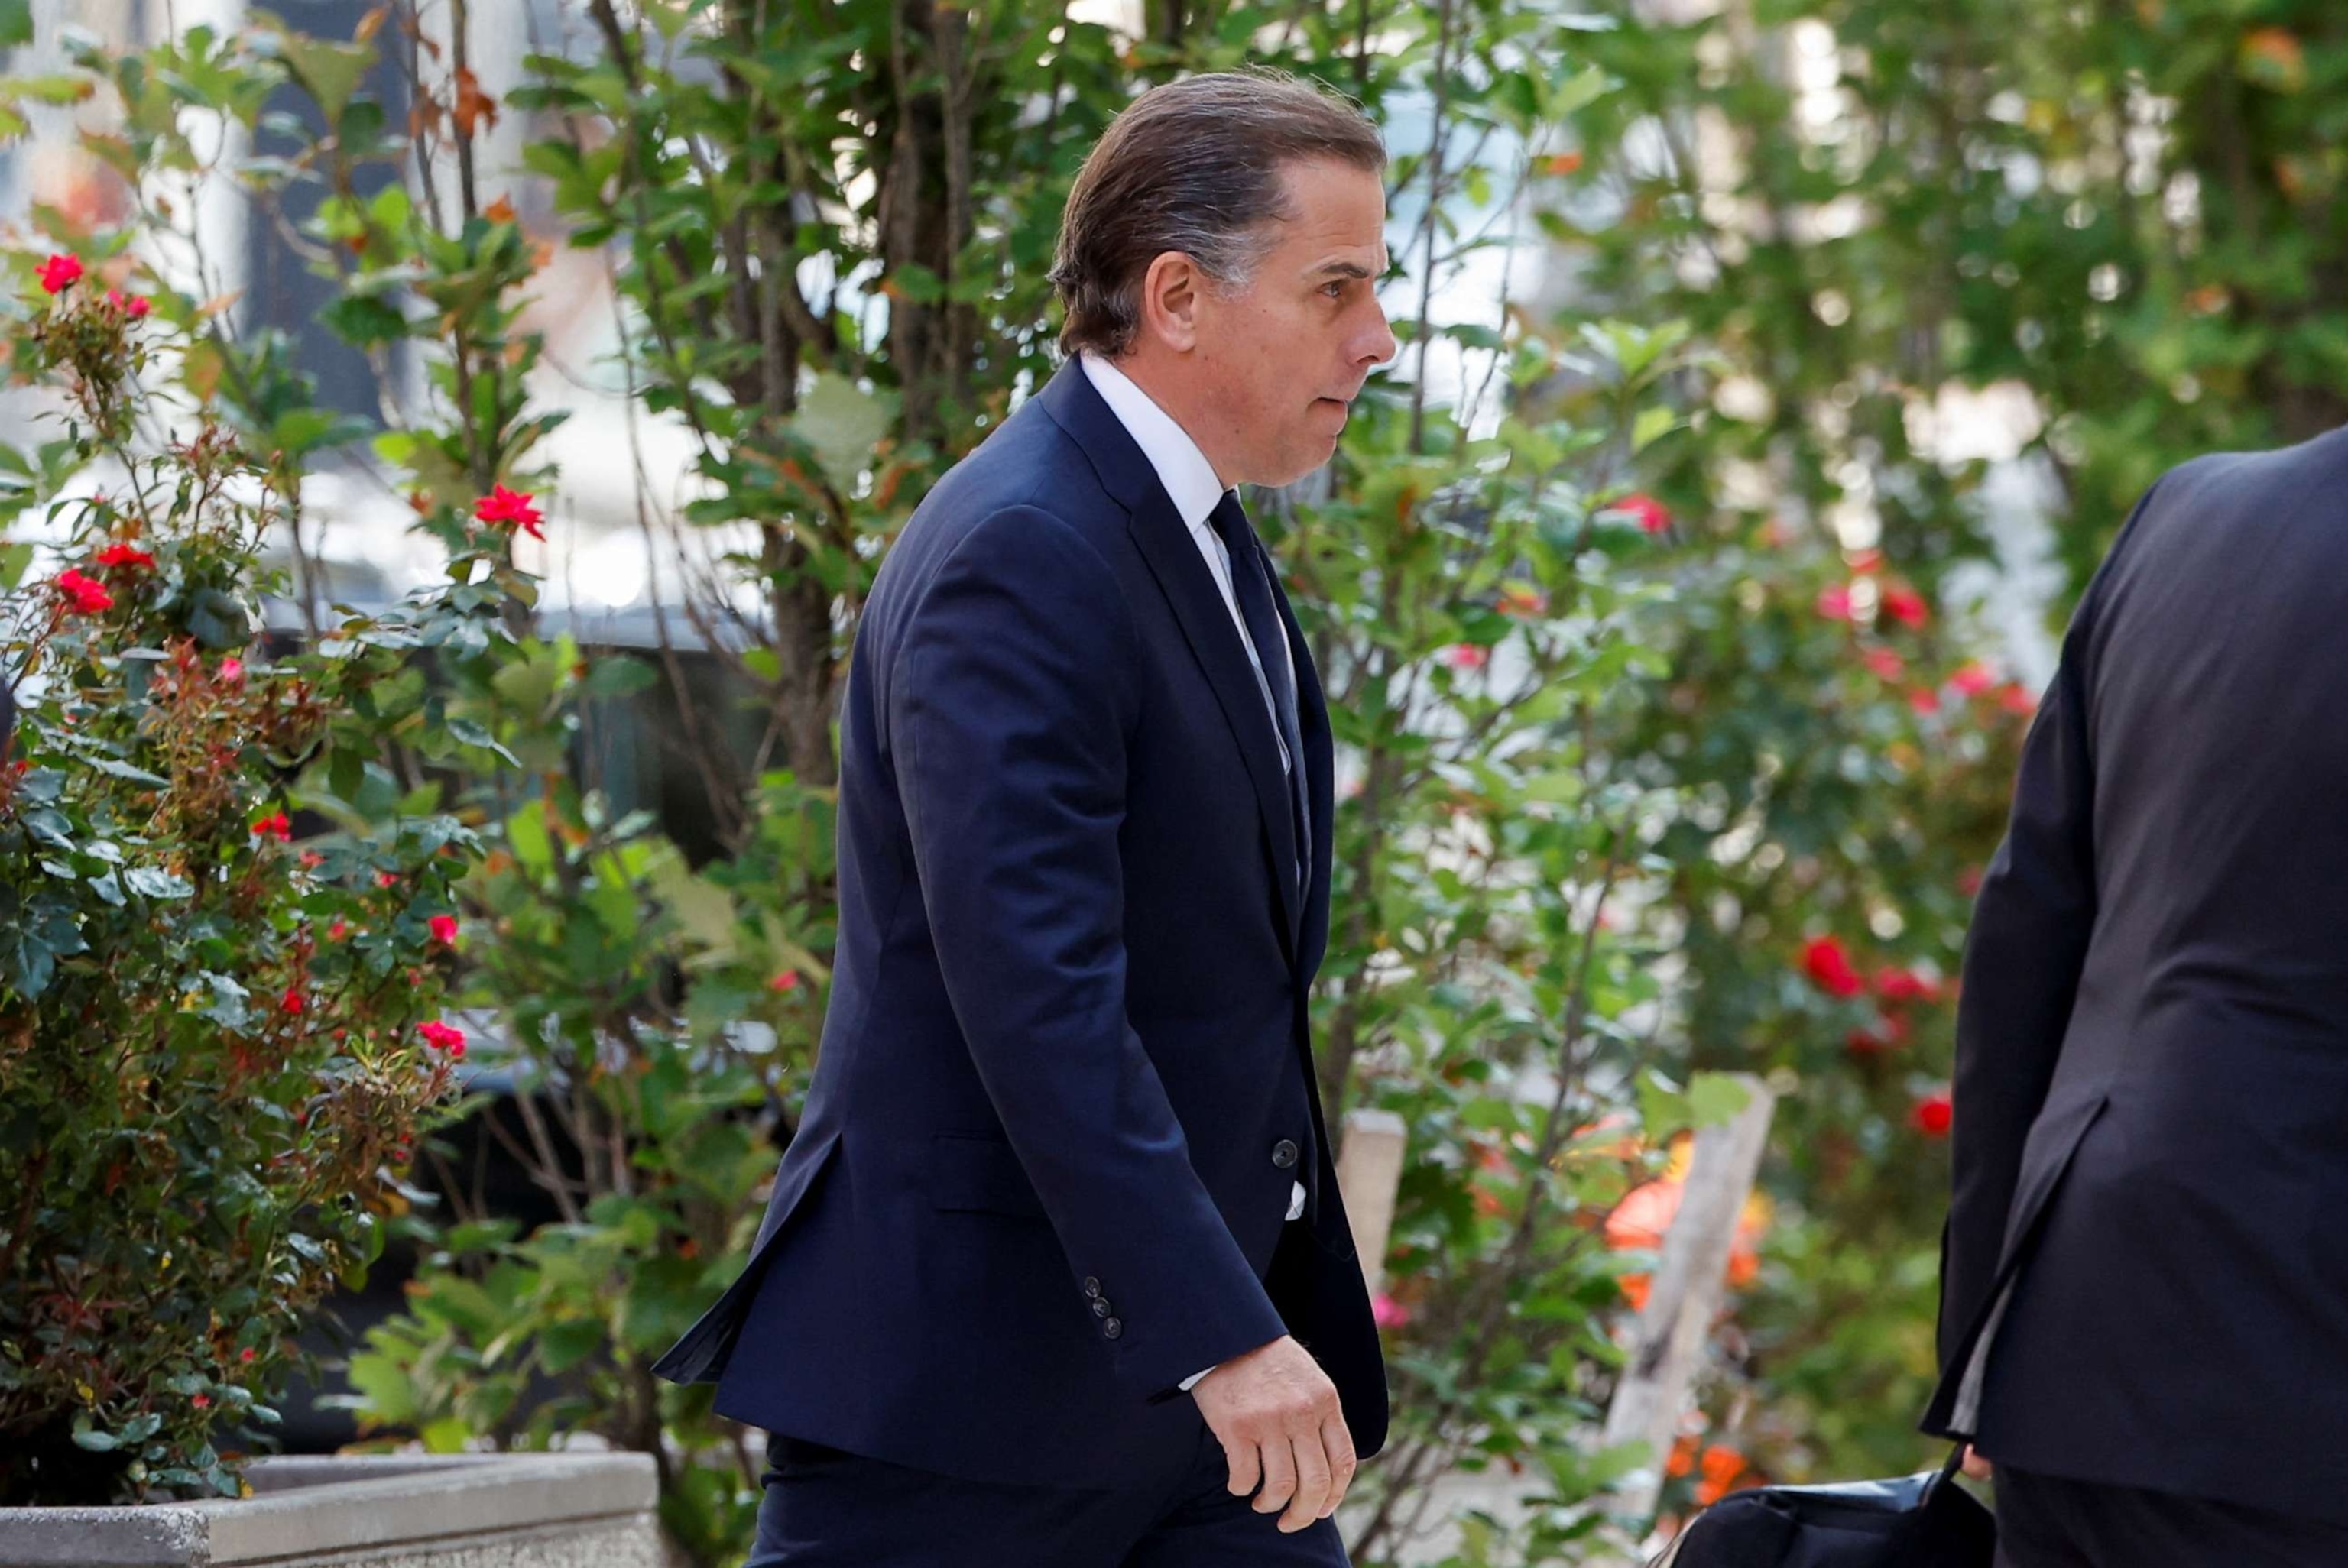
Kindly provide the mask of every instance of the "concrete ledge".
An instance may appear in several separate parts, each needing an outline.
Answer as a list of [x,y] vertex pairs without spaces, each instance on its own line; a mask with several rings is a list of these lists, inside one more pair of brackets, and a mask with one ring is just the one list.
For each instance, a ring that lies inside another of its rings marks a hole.
[[267,1563],[291,1568],[328,1559],[426,1564],[479,1559],[479,1550],[504,1540],[514,1549],[498,1554],[519,1568],[572,1559],[561,1542],[591,1532],[600,1542],[598,1560],[620,1568],[658,1561],[657,1473],[650,1455],[619,1453],[263,1459],[247,1467],[252,1498],[125,1508],[0,1510],[0,1568],[220,1568]]

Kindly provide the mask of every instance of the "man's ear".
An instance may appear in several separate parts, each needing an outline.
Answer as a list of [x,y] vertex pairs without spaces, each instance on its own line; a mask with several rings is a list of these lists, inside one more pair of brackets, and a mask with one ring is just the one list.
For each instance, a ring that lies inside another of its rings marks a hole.
[[1139,296],[1141,333],[1177,353],[1187,353],[1197,346],[1199,329],[1198,313],[1207,280],[1190,257],[1180,251],[1166,251],[1154,258],[1145,274]]

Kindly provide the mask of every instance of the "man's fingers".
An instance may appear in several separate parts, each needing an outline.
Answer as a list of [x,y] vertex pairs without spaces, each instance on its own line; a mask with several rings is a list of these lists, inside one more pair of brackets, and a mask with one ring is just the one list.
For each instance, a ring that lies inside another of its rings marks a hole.
[[1229,1468],[1228,1490],[1233,1496],[1245,1497],[1254,1491],[1262,1478],[1262,1471],[1256,1445],[1243,1440],[1236,1443],[1225,1443],[1225,1449]]
[[1292,1448],[1297,1481],[1292,1499],[1279,1522],[1279,1527],[1284,1533],[1301,1531],[1318,1520],[1330,1491],[1331,1469],[1320,1432],[1315,1430],[1293,1440]]
[[1261,1448],[1263,1479],[1252,1508],[1259,1513],[1277,1513],[1286,1507],[1294,1492],[1296,1482],[1292,1445],[1285,1437],[1276,1436],[1264,1441]]
[[1357,1458],[1349,1430],[1341,1414],[1334,1414],[1323,1422],[1321,1434],[1322,1442],[1329,1462],[1331,1483],[1329,1495],[1321,1511],[1321,1517],[1331,1517],[1343,1501],[1357,1469]]
[[1962,1467],[1964,1474],[1972,1479],[1985,1481],[1992,1479],[1993,1469],[1992,1462],[1969,1445],[1964,1455]]

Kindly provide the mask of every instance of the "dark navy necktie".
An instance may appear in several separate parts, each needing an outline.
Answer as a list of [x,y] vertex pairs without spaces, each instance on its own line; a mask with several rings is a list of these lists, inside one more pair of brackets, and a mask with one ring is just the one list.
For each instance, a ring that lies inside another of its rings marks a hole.
[[1311,857],[1311,825],[1296,699],[1291,676],[1284,624],[1277,612],[1265,552],[1234,491],[1226,491],[1212,511],[1209,521],[1226,548],[1234,598],[1253,649],[1251,661],[1285,748],[1292,820],[1296,844],[1296,878],[1300,891],[1306,886]]

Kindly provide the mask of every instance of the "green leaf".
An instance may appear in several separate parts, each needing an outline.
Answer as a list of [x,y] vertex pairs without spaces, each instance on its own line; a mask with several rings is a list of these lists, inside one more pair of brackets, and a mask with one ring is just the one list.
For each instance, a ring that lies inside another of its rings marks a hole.
[[1634,452],[1643,450],[1662,436],[1675,427],[1679,421],[1675,411],[1666,406],[1653,406],[1641,411],[1634,423],[1631,445]]
[[192,883],[184,877],[163,868],[151,866],[130,867],[125,874],[124,879],[131,891],[147,897],[160,899],[180,899],[191,897],[195,890]]
[[1732,1075],[1716,1072],[1699,1072],[1694,1075],[1685,1094],[1691,1125],[1699,1128],[1727,1124],[1751,1104],[1751,1089]]
[[0,47],[29,45],[35,41],[32,0],[0,0]]
[[112,758],[93,759],[90,765],[104,774],[149,787],[168,788],[170,781],[153,774]]
[[376,57],[372,45],[345,44],[314,38],[288,29],[277,33],[273,40],[275,50],[300,83],[318,101],[330,126],[338,119]]
[[891,424],[891,411],[882,400],[840,374],[826,373],[816,377],[793,420],[793,429],[808,444],[834,486],[844,490],[851,487]]

